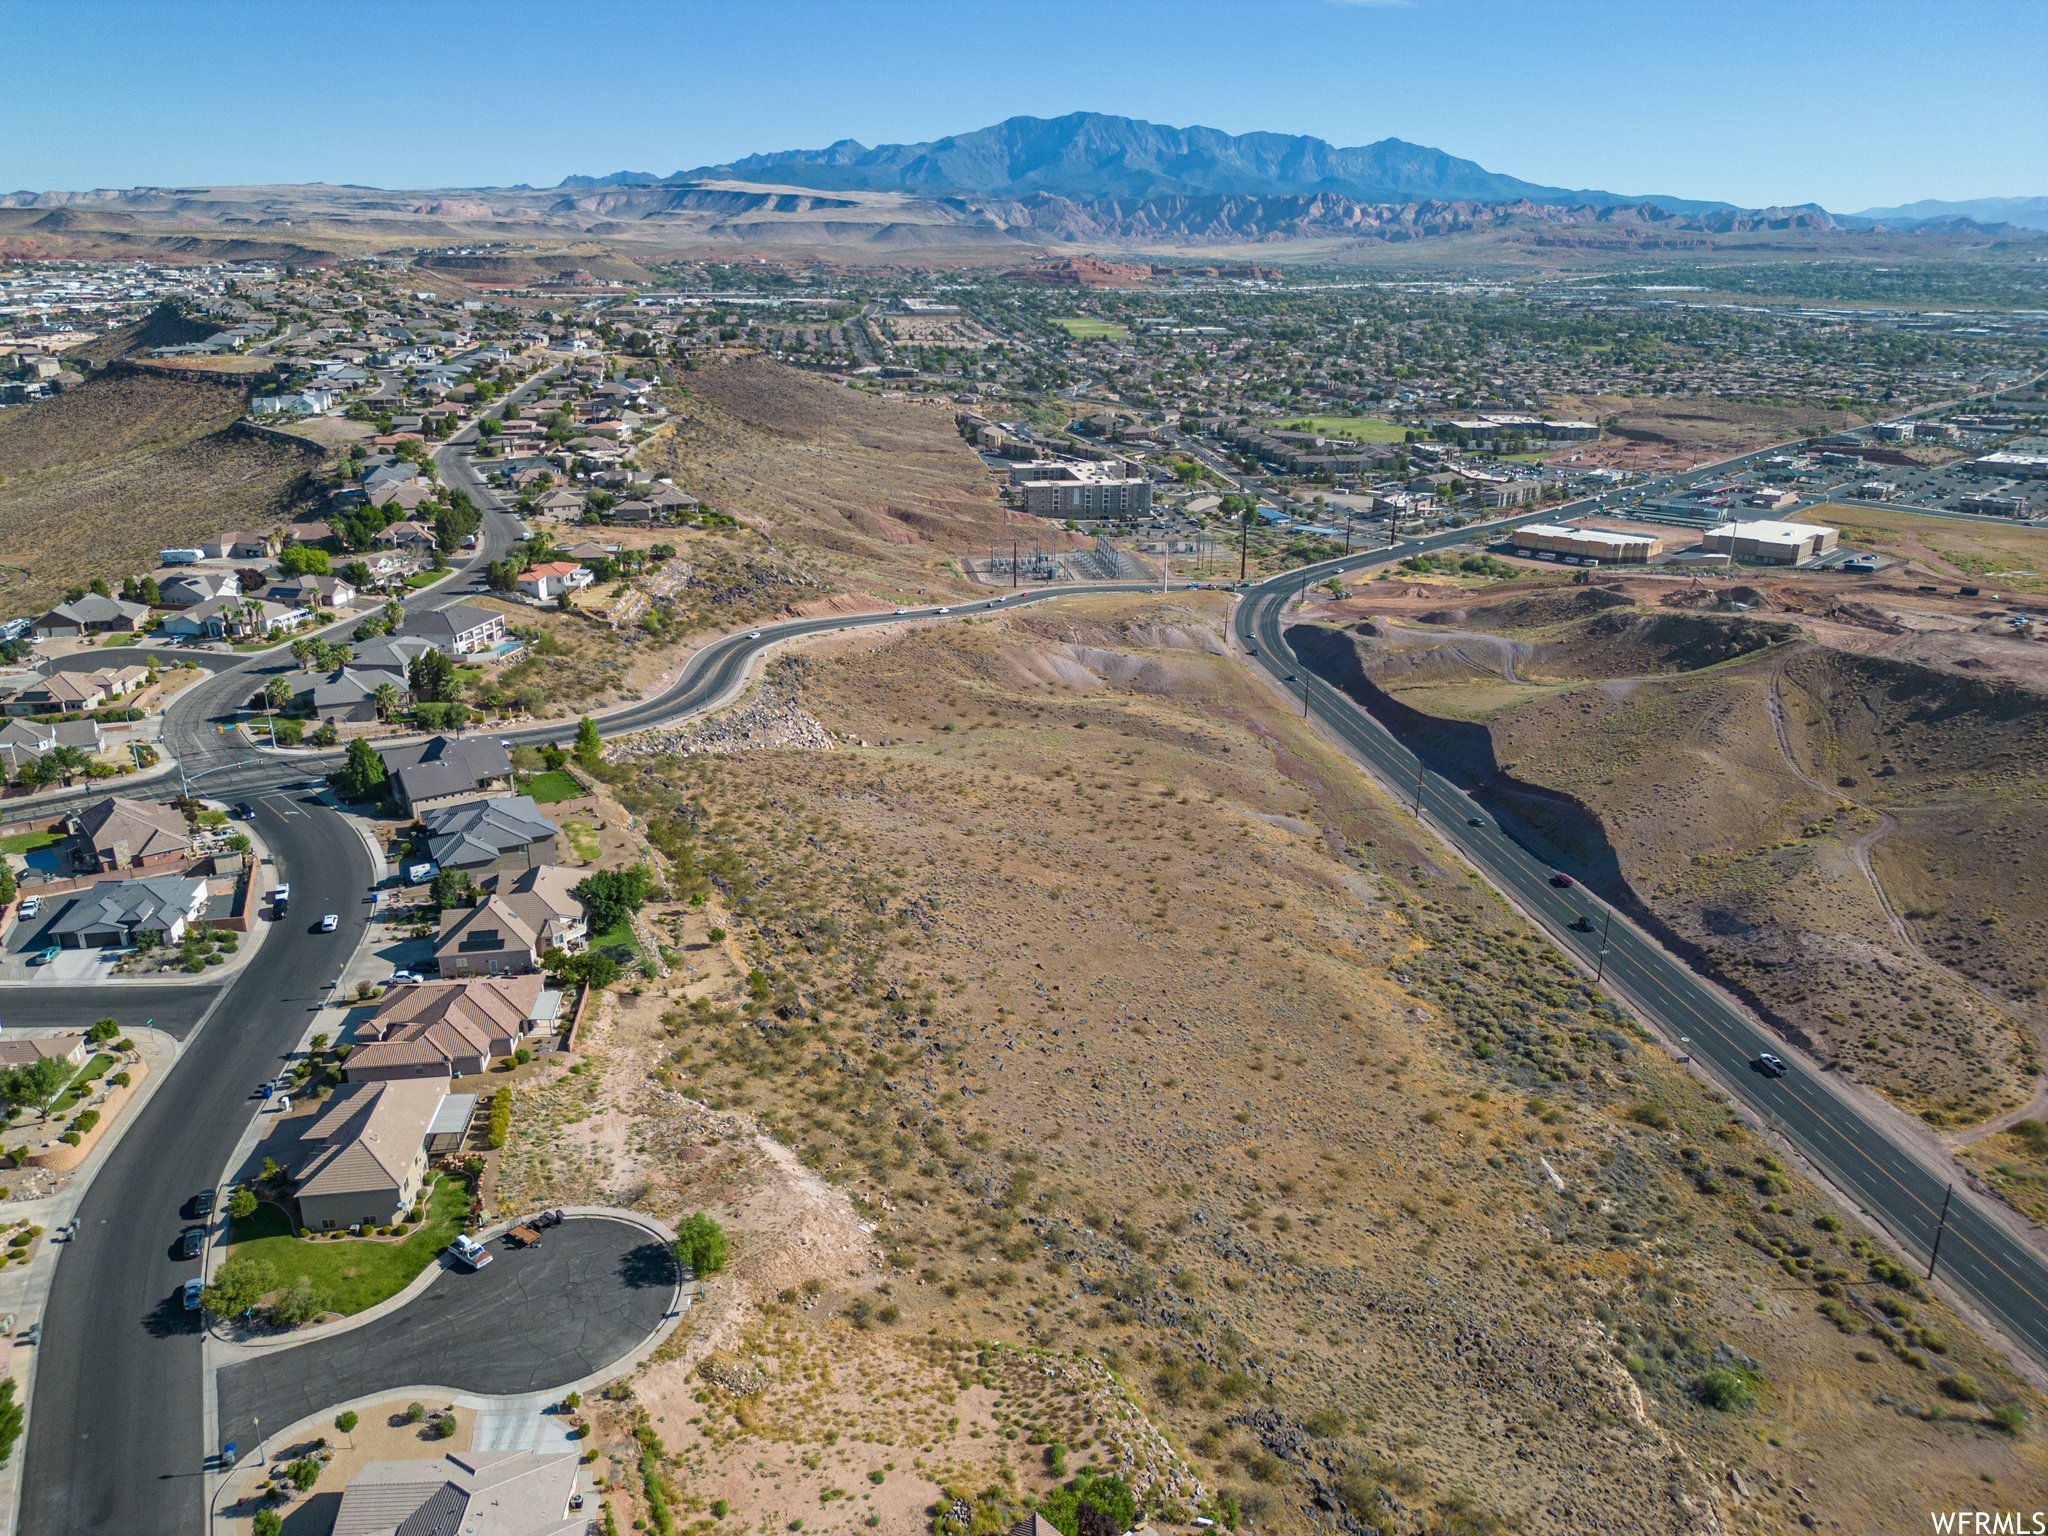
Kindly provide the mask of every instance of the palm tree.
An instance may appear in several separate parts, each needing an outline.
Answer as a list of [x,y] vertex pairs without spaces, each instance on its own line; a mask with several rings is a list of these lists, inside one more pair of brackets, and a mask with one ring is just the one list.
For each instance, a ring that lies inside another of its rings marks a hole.
[[388,682],[379,685],[374,691],[373,696],[380,718],[388,720],[391,715],[399,706],[402,701],[402,694],[396,685]]

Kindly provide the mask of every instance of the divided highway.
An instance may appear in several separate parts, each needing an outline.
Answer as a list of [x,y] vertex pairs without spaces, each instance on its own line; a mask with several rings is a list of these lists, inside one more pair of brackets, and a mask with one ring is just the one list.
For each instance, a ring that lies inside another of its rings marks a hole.
[[[1802,1066],[1775,1080],[1752,1067],[1760,1053],[1787,1049],[1685,965],[1632,927],[1618,920],[1613,925],[1604,959],[1605,981],[1658,1024],[1752,1112],[1783,1134],[1904,1248],[1926,1262],[1940,1216],[1947,1182],[1904,1149],[1865,1112]],[[1581,887],[1562,890],[1548,883],[1552,870],[1486,817],[1479,828],[1467,822],[1482,810],[1465,792],[1427,767],[1366,712],[1295,659],[1282,634],[1283,613],[1304,582],[1465,539],[1454,533],[1277,577],[1246,593],[1234,620],[1239,638],[1274,676],[1312,713],[1330,735],[1367,763],[1412,806],[1420,783],[1420,808],[1437,834],[1589,966],[1600,964],[1601,935],[1569,927],[1583,912],[1604,922],[1605,910]],[[2037,1360],[2048,1361],[2048,1262],[1983,1209],[1974,1193],[1957,1186],[1939,1256],[1942,1275]]]

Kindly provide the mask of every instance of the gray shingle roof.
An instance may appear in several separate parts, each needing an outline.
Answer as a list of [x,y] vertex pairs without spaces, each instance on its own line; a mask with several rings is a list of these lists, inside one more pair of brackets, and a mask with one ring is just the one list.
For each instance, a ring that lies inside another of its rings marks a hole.
[[498,797],[425,812],[421,817],[429,832],[428,845],[431,856],[444,867],[461,868],[494,861],[504,853],[556,835],[557,827],[540,814],[530,795]]

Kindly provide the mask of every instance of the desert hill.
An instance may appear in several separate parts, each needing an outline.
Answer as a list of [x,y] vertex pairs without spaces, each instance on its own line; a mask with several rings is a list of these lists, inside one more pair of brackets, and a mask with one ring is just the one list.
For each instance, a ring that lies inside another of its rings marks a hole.
[[155,568],[159,549],[186,545],[230,527],[266,529],[284,521],[309,492],[306,481],[321,455],[239,430],[247,393],[240,383],[132,372],[92,380],[49,401],[0,413],[0,461],[7,473],[0,490],[0,565],[5,567],[0,610],[8,614],[38,613],[61,600],[66,589],[103,576],[112,584]]

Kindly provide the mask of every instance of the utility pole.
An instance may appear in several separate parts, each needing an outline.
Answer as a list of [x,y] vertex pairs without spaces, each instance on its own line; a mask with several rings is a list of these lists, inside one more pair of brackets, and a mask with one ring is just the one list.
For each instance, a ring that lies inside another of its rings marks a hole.
[[1421,812],[1424,777],[1424,768],[1418,753],[1418,760],[1415,793],[1415,815],[1419,818]]
[[1611,908],[1607,913],[1603,931],[1596,972],[1596,985],[1600,984],[1604,977],[1604,963],[1611,931],[1612,913]]
[[1012,561],[1013,591],[1018,587],[1018,568],[1019,542],[1013,539],[1013,556]]
[[1944,1201],[1934,1241],[1926,1277],[1930,1282],[1933,1277],[1941,1243],[1945,1230],[1946,1220],[1953,1191],[1952,1182],[1945,1191]]
[[1254,515],[1252,509],[1247,508],[1240,513],[1241,529],[1240,584],[1245,581],[1248,556],[1248,538],[1251,518]]

